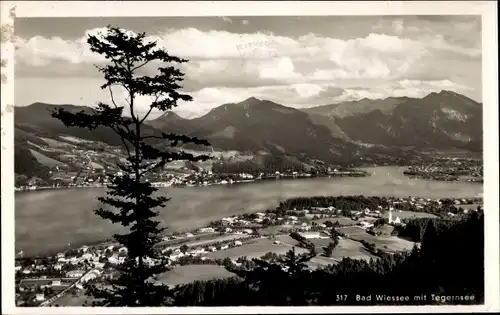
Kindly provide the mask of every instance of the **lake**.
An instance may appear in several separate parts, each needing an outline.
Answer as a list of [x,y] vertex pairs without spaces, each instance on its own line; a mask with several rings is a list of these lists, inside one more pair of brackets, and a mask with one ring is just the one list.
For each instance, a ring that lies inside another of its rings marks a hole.
[[[414,196],[434,198],[461,198],[482,196],[483,185],[479,183],[430,181],[421,179],[410,179],[403,175],[403,167],[364,168],[373,175],[368,177],[343,177],[273,180],[269,180],[229,185],[216,185],[204,187],[162,188],[159,192],[172,198],[160,212],[159,218],[170,231],[180,231],[202,226],[209,222],[226,216],[275,208],[282,199],[304,196],[337,195],[393,196],[402,197]],[[80,188],[74,189],[45,190],[15,193],[15,220],[16,252],[22,249],[26,255],[34,255],[66,249],[69,243],[77,246],[107,238],[113,234],[122,231],[121,228],[106,221],[95,215],[92,210],[103,206],[95,198],[104,194],[104,190],[96,188]]]

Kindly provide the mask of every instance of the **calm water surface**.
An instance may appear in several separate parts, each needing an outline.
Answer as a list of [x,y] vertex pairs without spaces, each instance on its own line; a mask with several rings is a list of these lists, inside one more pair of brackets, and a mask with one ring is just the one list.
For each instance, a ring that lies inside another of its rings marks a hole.
[[[160,219],[171,231],[188,229],[201,226],[209,222],[226,216],[275,208],[281,200],[292,197],[328,195],[396,196],[400,197],[417,196],[433,198],[460,197],[482,197],[483,185],[478,183],[429,181],[420,179],[409,179],[403,175],[403,167],[379,167],[365,169],[373,174],[369,177],[319,178],[304,179],[270,180],[240,184],[182,188],[164,188],[159,192],[172,198],[160,212]],[[16,251],[23,250],[26,255],[34,255],[67,248],[68,244],[78,245],[101,240],[121,231],[119,227],[109,223],[94,214],[92,210],[103,206],[95,198],[104,194],[104,189],[86,188],[73,189],[46,190],[16,193],[15,202],[15,220]]]

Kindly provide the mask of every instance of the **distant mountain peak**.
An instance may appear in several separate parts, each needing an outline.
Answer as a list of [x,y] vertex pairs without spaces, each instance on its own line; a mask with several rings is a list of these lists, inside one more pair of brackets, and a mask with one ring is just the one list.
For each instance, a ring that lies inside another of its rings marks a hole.
[[182,119],[179,115],[172,111],[168,111],[164,113],[161,117],[171,119]]
[[456,96],[463,97],[463,95],[462,95],[450,90],[446,90],[444,89],[438,92],[433,92],[429,93],[426,97],[431,96]]
[[258,98],[251,96],[253,97],[250,97],[244,100],[242,103],[251,102],[260,102],[263,100],[257,99]]

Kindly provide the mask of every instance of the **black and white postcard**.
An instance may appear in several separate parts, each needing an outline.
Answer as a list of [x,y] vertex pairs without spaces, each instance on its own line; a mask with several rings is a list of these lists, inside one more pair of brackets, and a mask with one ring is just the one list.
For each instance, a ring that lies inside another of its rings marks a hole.
[[11,314],[169,313],[344,312],[460,312],[499,311],[498,109],[498,57],[496,2],[237,2],[27,2],[3,1],[2,14],[2,311]]

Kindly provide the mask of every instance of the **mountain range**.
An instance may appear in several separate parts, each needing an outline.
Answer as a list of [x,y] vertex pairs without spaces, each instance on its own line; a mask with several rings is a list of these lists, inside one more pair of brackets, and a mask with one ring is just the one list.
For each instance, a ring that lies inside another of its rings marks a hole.
[[[360,157],[380,154],[382,149],[387,155],[396,150],[406,150],[410,148],[416,150],[432,148],[439,150],[463,149],[480,153],[482,149],[482,104],[449,90],[438,93],[432,93],[422,98],[390,98],[379,100],[364,99],[357,101],[299,109],[292,108],[266,100],[260,100],[252,97],[241,102],[224,104],[197,118],[185,119],[172,112],[167,112],[156,119],[147,121],[145,132],[155,134],[175,132],[203,138],[209,141],[213,148],[221,150],[235,150],[260,154],[273,154],[291,156],[302,160],[313,159],[334,163],[341,161],[356,161]],[[15,128],[16,152],[20,154],[26,154],[22,147],[35,142],[37,137],[54,138],[64,135],[95,141],[99,141],[112,145],[120,145],[120,139],[108,127],[92,131],[78,128],[67,128],[60,122],[49,115],[51,111],[60,107],[70,111],[90,110],[90,107],[70,105],[54,105],[42,103],[35,103],[27,107],[15,107]]]

